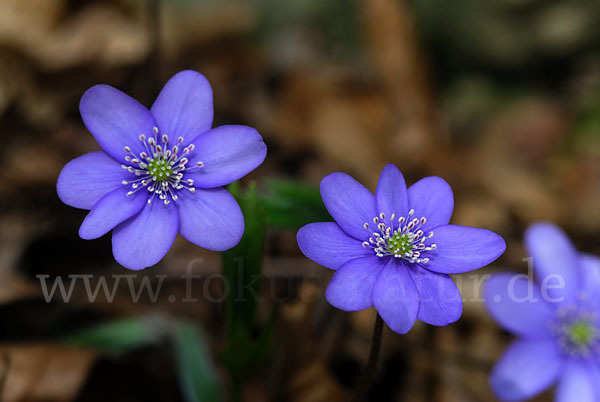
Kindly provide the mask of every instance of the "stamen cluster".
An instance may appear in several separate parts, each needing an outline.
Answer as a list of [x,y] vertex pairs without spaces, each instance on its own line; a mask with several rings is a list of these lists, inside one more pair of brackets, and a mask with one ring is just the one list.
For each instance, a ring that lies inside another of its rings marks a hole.
[[406,217],[399,217],[397,221],[398,227],[394,229],[395,218],[395,214],[391,215],[390,220],[391,226],[387,226],[385,222],[386,216],[382,211],[378,216],[374,217],[372,221],[376,228],[376,231],[372,231],[368,222],[362,226],[371,233],[371,237],[362,243],[363,247],[368,248],[372,248],[378,257],[392,256],[396,258],[400,258],[412,263],[427,263],[429,258],[423,257],[423,253],[437,248],[436,244],[425,245],[425,241],[433,237],[433,232],[430,232],[426,235],[420,228],[427,221],[425,217],[410,219],[415,212],[412,208]]
[[593,311],[581,310],[575,307],[563,308],[558,310],[558,317],[556,321],[551,323],[550,327],[552,332],[557,338],[559,346],[564,353],[574,358],[588,358],[594,356],[600,356],[600,328],[597,314]]
[[159,141],[159,128],[153,127],[153,136],[147,138],[145,134],[140,134],[138,138],[145,148],[139,155],[134,154],[130,146],[123,147],[126,153],[125,160],[132,165],[121,165],[122,168],[138,177],[134,180],[123,180],[122,185],[131,185],[132,190],[128,192],[129,197],[144,187],[153,195],[147,199],[150,205],[156,195],[166,205],[178,199],[177,190],[185,189],[193,193],[195,192],[194,179],[184,179],[184,172],[188,172],[194,169],[199,169],[204,166],[203,162],[198,162],[192,167],[186,166],[189,162],[187,157],[195,148],[194,144],[189,144],[180,151],[184,138],[180,136],[172,148],[169,148],[169,138],[167,134],[162,134]]

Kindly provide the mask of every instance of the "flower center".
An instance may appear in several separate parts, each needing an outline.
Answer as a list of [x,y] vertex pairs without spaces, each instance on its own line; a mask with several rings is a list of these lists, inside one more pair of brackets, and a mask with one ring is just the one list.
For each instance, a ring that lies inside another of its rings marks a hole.
[[148,163],[147,171],[152,175],[152,179],[159,182],[166,181],[174,174],[173,166],[174,162],[169,161],[164,157],[161,159],[156,159]]
[[166,205],[178,199],[177,192],[182,189],[195,193],[194,180],[183,178],[186,172],[204,167],[203,162],[198,162],[192,167],[187,166],[189,161],[187,157],[195,148],[194,144],[190,144],[182,149],[180,149],[184,139],[181,135],[173,146],[169,149],[169,138],[166,134],[162,134],[159,139],[159,128],[153,127],[153,137],[147,138],[145,134],[140,134],[138,138],[143,145],[145,150],[137,156],[128,145],[124,147],[126,154],[125,159],[130,165],[122,164],[122,168],[138,177],[132,180],[123,180],[122,185],[131,185],[131,189],[126,196],[130,196],[145,187],[151,195],[147,200],[150,205],[156,195]]
[[[396,258],[400,258],[412,263],[426,263],[430,260],[422,254],[437,248],[436,244],[425,245],[425,241],[433,237],[433,232],[429,232],[426,236],[420,227],[427,222],[425,217],[410,219],[415,212],[412,208],[406,217],[402,216],[395,222],[395,213],[390,216],[390,227],[385,224],[385,214],[382,212],[372,220],[377,230],[372,231],[368,222],[362,226],[371,233],[371,237],[362,243],[363,247],[368,248],[372,248],[378,257],[392,256]],[[395,223],[399,225],[395,228]]]
[[551,329],[557,338],[561,350],[566,354],[572,357],[581,357],[586,358],[600,355],[600,327],[597,316],[594,312],[582,311],[574,307],[569,308],[563,308],[558,311],[558,317],[556,321],[551,324]]
[[579,346],[584,346],[589,345],[596,335],[596,331],[594,327],[588,323],[584,322],[576,322],[570,329],[568,335],[570,341]]

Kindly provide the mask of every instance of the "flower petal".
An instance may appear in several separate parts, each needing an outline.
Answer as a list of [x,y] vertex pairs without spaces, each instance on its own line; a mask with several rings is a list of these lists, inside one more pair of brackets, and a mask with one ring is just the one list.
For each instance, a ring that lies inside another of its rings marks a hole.
[[96,85],[86,91],[82,97],[79,108],[84,123],[103,150],[118,161],[124,162],[127,154],[123,148],[128,145],[136,155],[145,150],[138,137],[143,133],[148,136],[152,134],[152,130],[156,123],[149,110],[134,99],[122,92],[108,85]]
[[112,242],[114,256],[118,263],[131,270],[140,270],[158,263],[167,253],[176,237],[179,226],[179,216],[176,208],[171,204],[166,206],[156,198],[151,205],[146,204],[140,213],[115,227],[113,231]]
[[560,277],[564,282],[564,288],[557,288],[547,287],[548,294],[552,299],[571,298],[576,295],[579,284],[580,265],[577,252],[566,234],[558,227],[550,223],[545,222],[541,222],[532,225],[526,230],[525,237],[525,243],[529,254],[532,258],[534,272],[537,276],[536,280],[541,283],[551,275]]
[[175,203],[178,207],[180,218],[180,234],[191,242],[199,246],[210,250],[219,251],[227,250],[238,244],[242,237],[245,229],[243,216],[240,207],[232,195],[226,190],[222,188],[213,189],[197,189],[193,194],[185,190],[178,193],[179,197]]
[[600,400],[600,370],[597,365],[590,362],[580,361],[570,361],[565,368],[556,391],[556,396],[555,400],[558,402],[570,402],[574,401],[581,402],[596,402]]
[[387,325],[394,331],[401,334],[407,333],[413,326],[416,319],[419,307],[419,294],[410,273],[410,268],[406,265],[402,263],[394,261],[391,257],[389,262],[382,270],[377,280],[373,289],[373,305]]
[[335,222],[319,222],[309,224],[302,227],[297,234],[297,239],[299,247],[305,256],[319,264],[332,269],[337,269],[349,260],[374,255],[374,251],[370,248],[364,248],[360,241],[347,235]]
[[455,273],[462,273],[480,268],[494,261],[505,251],[506,245],[502,237],[489,230],[456,225],[445,225],[434,228],[434,235],[430,242],[437,245],[436,249],[422,254],[430,260],[424,267],[435,272],[450,274]]
[[490,384],[494,392],[499,399],[510,401],[526,399],[533,397],[552,385],[560,373],[562,361],[553,340],[524,339],[513,342],[493,369],[490,380]]
[[57,193],[62,202],[73,207],[90,210],[96,203],[101,198],[108,193],[123,186],[122,180],[131,179],[131,174],[121,168],[120,164],[105,153],[101,151],[85,154],[72,160],[62,169],[57,182]]
[[211,86],[206,78],[198,72],[190,70],[185,70],[174,75],[165,85],[152,106],[151,111],[158,124],[161,132],[175,139],[180,136],[184,137],[188,141],[211,128],[213,119],[213,98]]
[[196,149],[187,157],[190,161],[188,166],[193,167],[200,161],[204,164],[201,169],[197,168],[186,174],[186,179],[190,178],[194,180],[194,187],[209,188],[223,186],[241,178],[259,166],[264,160],[267,152],[267,148],[258,132],[251,127],[236,125],[226,125],[214,129],[200,135],[191,141]]
[[489,313],[499,325],[508,331],[522,336],[535,337],[544,337],[548,335],[548,324],[554,317],[554,310],[543,298],[538,285],[523,274],[507,273],[500,273],[492,276],[485,286],[484,291],[485,304]]
[[326,290],[326,298],[330,304],[345,311],[356,311],[368,308],[373,305],[372,298],[373,287],[379,274],[383,268],[383,264],[374,256],[354,259],[349,261],[337,269],[333,277]]
[[390,227],[391,217],[392,213],[398,218],[407,214],[408,210],[408,199],[405,181],[403,175],[395,165],[389,164],[382,171],[377,184],[376,193],[377,213],[385,212],[386,218],[386,224]]
[[600,303],[600,258],[590,254],[580,253],[579,257],[581,273],[581,279],[582,289],[587,297]]
[[425,217],[428,221],[420,227],[425,232],[436,226],[449,224],[452,214],[454,205],[454,201],[452,189],[446,181],[439,177],[432,176],[424,178],[420,180],[408,188],[408,208],[416,210],[414,216],[418,218]]
[[411,267],[412,278],[415,284],[419,294],[419,308],[417,318],[422,321],[431,325],[444,326],[454,322],[458,320],[462,313],[463,301],[459,290],[451,277],[445,274],[434,273],[415,264]]
[[335,172],[323,178],[320,185],[320,189],[323,201],[329,213],[343,230],[351,236],[360,240],[366,240],[369,236],[369,232],[363,228],[364,223],[368,223],[372,224],[372,219],[377,216],[375,198],[372,193],[361,184],[348,175],[343,173]]
[[147,192],[143,189],[128,197],[127,194],[131,189],[131,187],[122,185],[120,188],[109,193],[100,199],[94,206],[83,222],[79,230],[80,237],[84,239],[93,239],[101,237],[117,225],[136,214],[147,204]]

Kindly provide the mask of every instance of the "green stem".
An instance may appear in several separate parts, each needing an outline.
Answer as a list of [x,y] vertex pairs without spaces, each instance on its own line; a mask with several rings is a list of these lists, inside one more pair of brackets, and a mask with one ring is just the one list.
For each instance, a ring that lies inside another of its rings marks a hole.
[[366,400],[367,393],[371,389],[376,373],[379,360],[383,329],[383,321],[380,315],[377,314],[372,337],[370,354],[368,362],[363,374],[363,377],[356,390],[351,402],[362,402]]
[[243,381],[241,377],[239,376],[235,376],[232,380],[232,388],[230,398],[231,396],[231,402],[241,402],[243,398],[242,399],[243,391]]

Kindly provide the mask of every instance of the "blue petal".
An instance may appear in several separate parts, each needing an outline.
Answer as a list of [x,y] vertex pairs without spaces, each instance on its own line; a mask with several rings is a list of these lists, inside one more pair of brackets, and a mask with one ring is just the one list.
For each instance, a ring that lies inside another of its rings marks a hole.
[[565,368],[556,391],[556,402],[596,402],[600,401],[600,368],[592,362],[578,360],[580,361],[570,361]]
[[323,201],[329,213],[343,230],[348,234],[355,238],[362,240],[369,239],[370,233],[362,226],[367,222],[373,225],[372,219],[377,216],[375,198],[372,193],[361,184],[348,175],[343,173],[332,173],[321,180],[320,189]]
[[337,224],[333,222],[320,222],[308,224],[304,226],[298,231],[297,236],[298,245],[305,256],[319,264],[332,269],[337,269],[349,260],[362,257],[373,256],[375,252],[370,248],[364,248],[359,240],[351,237],[341,230]]
[[210,250],[219,251],[227,250],[238,244],[241,239],[245,229],[243,216],[240,207],[232,195],[226,190],[222,188],[213,189],[199,189],[193,194],[185,190],[178,192],[179,198],[175,203],[179,211],[180,219],[180,234],[191,242],[199,246]]
[[[525,236],[525,243],[530,256],[532,257],[534,271],[537,276],[536,280],[541,283],[551,275],[557,275],[564,280],[564,288],[554,288],[548,287],[548,295],[553,299],[560,299],[564,297],[570,299],[576,296],[577,290],[580,284],[579,281],[580,268],[578,255],[576,250],[564,232],[560,228],[550,223],[542,222],[531,225],[526,231]],[[548,283],[554,284],[557,282],[553,281]]]
[[402,263],[397,262],[390,258],[388,263],[381,272],[377,280],[373,289],[373,305],[390,329],[401,334],[407,333],[413,326],[416,319],[419,307],[419,295],[414,282],[411,276],[409,267]]
[[433,176],[424,178],[420,180],[408,188],[408,208],[416,210],[414,216],[418,218],[425,217],[428,221],[420,228],[426,232],[436,226],[448,224],[452,215],[454,203],[453,193],[451,188],[447,182],[441,178]]
[[108,193],[123,186],[122,180],[131,179],[131,174],[121,168],[119,163],[103,152],[99,151],[85,154],[71,161],[62,169],[57,182],[57,193],[62,202],[73,207],[91,210],[98,200]]
[[419,295],[419,308],[417,318],[422,321],[431,325],[444,326],[454,322],[458,320],[462,313],[463,301],[459,290],[451,277],[445,274],[440,274],[429,271],[413,264],[411,268],[412,278],[417,288]]
[[109,193],[100,199],[85,218],[79,230],[79,234],[82,239],[93,239],[101,237],[120,223],[136,214],[146,205],[147,197],[147,191],[141,190],[130,196],[127,196],[127,192],[131,190],[131,187],[122,185],[120,188]]
[[387,225],[389,226],[391,221],[391,215],[394,214],[396,218],[407,215],[408,209],[408,199],[405,181],[403,176],[396,166],[390,164],[385,166],[380,175],[376,190],[376,194],[377,212],[383,212],[386,216]]
[[334,275],[326,290],[326,298],[330,304],[345,311],[356,311],[368,308],[373,305],[372,298],[373,287],[383,266],[376,256],[370,256],[351,260],[337,269]]
[[586,297],[600,303],[600,258],[590,254],[580,253],[579,258],[581,270],[581,276],[582,290]]
[[86,91],[80,102],[80,112],[84,123],[103,150],[118,161],[124,162],[127,154],[123,148],[128,145],[136,155],[145,150],[138,136],[143,133],[147,136],[151,135],[156,123],[149,110],[134,99],[114,88],[106,85],[96,85]]
[[488,230],[456,225],[446,225],[433,228],[434,235],[430,242],[437,244],[437,249],[423,253],[423,257],[429,258],[429,262],[423,265],[427,269],[436,272],[449,274],[466,272],[480,268],[494,261],[505,251],[506,245],[502,237]]
[[542,296],[538,285],[523,274],[509,273],[500,273],[492,276],[485,286],[484,291],[485,304],[490,314],[499,325],[508,331],[523,336],[544,337],[548,336],[548,325],[555,316],[554,310]]
[[115,227],[112,235],[113,254],[118,263],[131,270],[140,270],[158,263],[166,254],[170,248],[177,234],[179,226],[179,216],[177,210],[172,203],[166,206],[159,200],[155,198],[151,205],[146,204],[140,213]]
[[187,69],[176,74],[166,83],[153,105],[151,111],[161,131],[173,138],[181,136],[188,141],[211,128],[213,119],[213,99],[211,86],[206,78],[200,73]]
[[524,339],[513,342],[493,369],[490,380],[490,384],[494,392],[499,399],[510,401],[528,399],[542,392],[553,384],[561,371],[562,363],[561,357],[553,340]]
[[198,136],[192,142],[195,146],[194,151],[187,157],[190,161],[188,166],[193,167],[200,161],[204,164],[201,169],[197,168],[186,174],[186,179],[190,178],[194,180],[194,187],[209,188],[223,186],[241,178],[259,166],[264,160],[267,152],[267,148],[258,132],[251,127],[235,125],[227,125],[216,128]]

